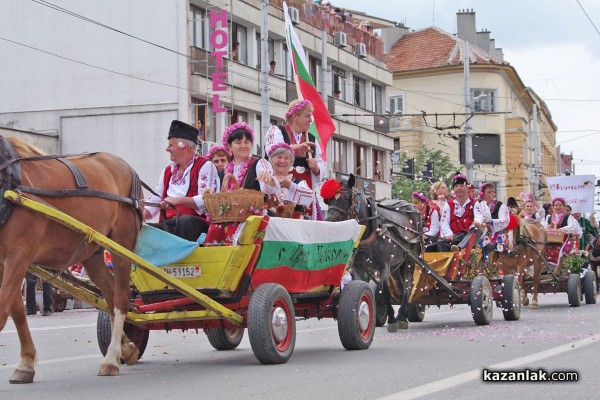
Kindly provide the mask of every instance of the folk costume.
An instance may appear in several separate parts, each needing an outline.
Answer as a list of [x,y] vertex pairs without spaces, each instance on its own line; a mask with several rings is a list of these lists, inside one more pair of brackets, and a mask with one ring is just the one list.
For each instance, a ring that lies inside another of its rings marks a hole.
[[[167,208],[161,216],[158,224],[149,224],[167,231],[188,240],[196,242],[201,233],[208,231],[208,223],[205,217],[206,210],[202,194],[205,189],[211,189],[217,193],[220,189],[218,174],[215,166],[204,157],[195,155],[182,172],[176,162],[171,162],[161,173],[154,191],[161,196],[152,195],[146,202],[158,204],[167,197],[192,197],[195,204],[194,208],[178,205],[174,207]],[[175,119],[172,123],[169,131],[168,138],[180,138],[189,140],[196,143],[198,134],[198,129]],[[160,212],[160,207],[146,206],[145,208],[153,218]]]
[[[296,177],[290,172],[287,176],[283,177],[277,175],[276,178],[286,178],[291,181],[289,189],[281,186],[279,192],[270,199],[274,201],[269,204],[269,208],[276,207],[271,212],[277,213],[277,207],[281,207],[285,203],[292,203],[296,205],[293,218],[298,219],[302,218],[312,220],[318,220],[320,216],[316,211],[317,207],[310,207],[317,201],[315,192],[310,187],[306,180]],[[294,152],[290,145],[283,143],[279,143],[271,147],[270,153],[268,154],[272,163],[277,155],[281,154],[286,152],[290,154],[292,161],[294,158]]]
[[500,201],[495,198],[488,202],[484,197],[484,192],[487,187],[493,186],[493,183],[482,183],[480,189],[480,197],[474,206],[475,220],[481,224],[486,224],[489,229],[481,244],[481,248],[488,247],[500,252],[512,249],[512,240],[509,241],[508,229],[510,224],[511,231],[518,226],[518,220],[514,219],[513,225],[511,224],[510,211],[508,207]]
[[[273,171],[272,166],[267,160],[250,157],[242,161],[235,159],[234,153],[233,160],[226,166],[224,171],[225,175],[232,174],[236,180],[240,188],[256,190],[268,194],[275,194],[281,189],[278,181],[274,178],[274,185],[270,185],[266,183],[257,180],[258,175],[263,171],[267,171],[272,177]],[[245,223],[215,223],[211,224],[206,240],[206,244],[235,244],[244,224]],[[252,128],[243,122],[238,122],[227,128],[223,134],[222,142],[224,146],[231,145],[230,138],[233,135],[239,135],[242,130],[244,135],[249,138],[252,143],[254,142],[254,133]],[[222,189],[228,192],[235,189],[235,184],[230,181],[228,185]],[[258,215],[263,215],[263,209],[253,211]]]

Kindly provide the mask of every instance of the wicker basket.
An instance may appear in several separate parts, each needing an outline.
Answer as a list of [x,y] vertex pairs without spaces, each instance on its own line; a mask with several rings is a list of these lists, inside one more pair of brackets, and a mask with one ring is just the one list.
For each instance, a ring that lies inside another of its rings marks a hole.
[[560,243],[561,244],[564,242],[565,236],[564,232],[558,231],[560,230],[555,230],[551,229],[546,231],[547,237],[547,238],[546,242],[549,243],[556,244]]
[[[240,189],[236,178],[231,174],[226,174],[223,180],[222,189],[221,193],[207,194],[203,196],[207,212],[209,213],[211,222],[219,223],[230,222],[238,222],[245,221],[249,215],[256,215],[256,210],[262,210],[264,207],[264,194],[260,191],[249,189]],[[229,180],[233,180],[235,189],[229,192],[226,191]]]
[[294,216],[296,204],[292,202],[288,201],[281,201],[277,195],[270,195],[267,204],[267,208],[271,216],[282,218],[293,218]]

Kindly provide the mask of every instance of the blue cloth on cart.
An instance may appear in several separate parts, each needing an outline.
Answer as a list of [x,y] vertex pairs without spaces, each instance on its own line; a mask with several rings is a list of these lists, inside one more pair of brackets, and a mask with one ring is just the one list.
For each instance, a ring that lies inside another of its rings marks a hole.
[[143,224],[134,251],[137,255],[156,266],[164,266],[178,261],[188,256],[198,247],[198,243],[189,241],[149,225]]

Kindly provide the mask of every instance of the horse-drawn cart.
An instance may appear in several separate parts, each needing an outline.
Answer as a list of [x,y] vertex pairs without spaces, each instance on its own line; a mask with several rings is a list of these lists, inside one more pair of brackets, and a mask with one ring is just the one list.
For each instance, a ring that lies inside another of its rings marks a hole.
[[[259,361],[266,364],[285,363],[294,351],[296,332],[296,318],[337,318],[340,339],[346,350],[368,349],[374,336],[374,295],[366,282],[351,282],[340,291],[341,278],[365,227],[353,220],[342,223],[304,221],[254,216],[247,219],[234,245],[218,246],[198,246],[193,244],[185,257],[179,256],[159,267],[58,210],[7,190],[4,195],[6,199],[85,235],[86,239],[131,262],[131,304],[126,318],[124,332],[137,347],[141,358],[147,343],[150,330],[204,329],[213,348],[220,350],[234,349],[239,345],[246,327],[253,352]],[[95,287],[81,282],[69,274],[52,272],[39,267],[31,267],[34,274],[102,311],[98,318],[98,337],[101,351],[106,354],[111,336],[107,303]]]
[[444,305],[469,304],[474,321],[477,325],[489,325],[493,317],[493,306],[494,302],[501,309],[505,320],[510,321],[519,320],[521,308],[520,299],[520,286],[515,276],[511,274],[506,276],[489,278],[482,274],[470,276],[466,273],[470,259],[481,259],[481,250],[473,248],[477,236],[473,234],[464,249],[448,252],[425,252],[422,260],[415,259],[414,283],[409,299],[409,322],[421,322],[424,317],[424,306],[429,305],[440,306]]

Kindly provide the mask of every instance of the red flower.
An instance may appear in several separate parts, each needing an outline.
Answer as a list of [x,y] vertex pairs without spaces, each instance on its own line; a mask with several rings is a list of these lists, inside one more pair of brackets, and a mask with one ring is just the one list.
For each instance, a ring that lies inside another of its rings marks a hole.
[[333,179],[328,179],[330,180],[325,181],[321,187],[320,193],[321,197],[325,200],[328,200],[336,196],[336,195],[341,189],[341,185],[337,180]]

